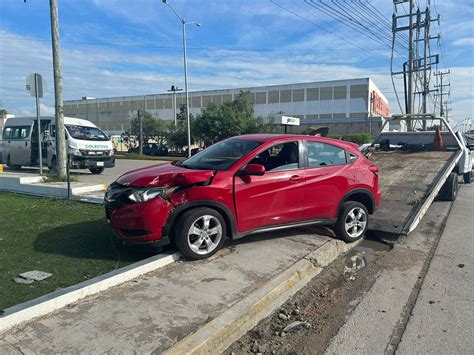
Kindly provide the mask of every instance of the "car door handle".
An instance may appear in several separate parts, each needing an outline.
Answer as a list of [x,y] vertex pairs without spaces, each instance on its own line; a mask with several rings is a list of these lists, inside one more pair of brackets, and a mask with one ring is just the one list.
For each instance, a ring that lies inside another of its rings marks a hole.
[[302,180],[302,177],[298,175],[294,175],[290,177],[289,181],[292,182],[298,182]]
[[25,142],[25,146],[28,146],[28,142]]

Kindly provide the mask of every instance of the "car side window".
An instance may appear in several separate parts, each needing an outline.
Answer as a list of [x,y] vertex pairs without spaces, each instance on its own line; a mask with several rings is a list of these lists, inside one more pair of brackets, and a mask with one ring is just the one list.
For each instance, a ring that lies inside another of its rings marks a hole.
[[344,149],[333,145],[319,142],[307,141],[308,167],[310,168],[327,166],[338,165],[342,165],[347,163],[346,153]]
[[278,144],[258,154],[249,164],[259,164],[264,166],[267,172],[275,172],[289,170],[298,169],[299,165],[299,156],[298,141],[289,142]]
[[7,139],[11,138],[11,130],[13,130],[9,127],[5,128],[5,129],[3,133],[3,139]]

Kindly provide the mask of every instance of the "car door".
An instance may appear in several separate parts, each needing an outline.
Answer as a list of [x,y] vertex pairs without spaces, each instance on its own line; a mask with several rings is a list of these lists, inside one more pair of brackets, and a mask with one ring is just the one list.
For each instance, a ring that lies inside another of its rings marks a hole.
[[241,176],[237,173],[234,179],[234,196],[239,232],[252,230],[268,226],[292,223],[302,220],[304,189],[304,170],[302,164],[303,151],[301,141],[288,141],[290,142],[279,143],[258,153],[249,163],[265,165],[266,171],[263,176]]
[[355,177],[347,161],[346,151],[338,146],[321,142],[306,140],[306,150],[307,166],[305,174],[305,179],[306,183],[305,188],[304,210],[303,215],[306,220],[329,219],[336,218],[337,209],[341,200],[348,189],[349,184],[353,181],[355,181]]

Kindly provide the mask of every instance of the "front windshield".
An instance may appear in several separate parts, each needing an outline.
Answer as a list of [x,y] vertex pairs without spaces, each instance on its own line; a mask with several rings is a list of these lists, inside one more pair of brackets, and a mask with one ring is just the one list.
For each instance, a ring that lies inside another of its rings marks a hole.
[[92,127],[75,125],[65,125],[66,128],[69,134],[72,138],[80,140],[99,141],[108,141],[109,139],[106,134],[96,127]]
[[205,170],[226,170],[229,168],[244,156],[253,150],[261,144],[261,142],[239,139],[229,139],[215,144],[194,156],[180,163],[179,166],[190,169]]

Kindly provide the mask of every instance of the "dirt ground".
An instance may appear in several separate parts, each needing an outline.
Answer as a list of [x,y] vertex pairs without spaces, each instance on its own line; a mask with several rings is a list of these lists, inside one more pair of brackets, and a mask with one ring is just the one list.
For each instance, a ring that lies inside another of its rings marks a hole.
[[[272,315],[263,320],[255,327],[226,350],[224,354],[247,354],[252,353],[275,354],[314,354],[323,353],[327,346],[329,341],[344,323],[346,318],[357,305],[363,296],[370,288],[377,277],[377,271],[384,265],[384,260],[390,253],[390,246],[375,241],[367,240],[357,247],[348,255],[339,259],[315,278]],[[354,273],[350,271],[353,265],[353,256],[359,256],[364,258],[365,266]],[[307,322],[292,330],[283,331],[284,328],[296,321]]]

